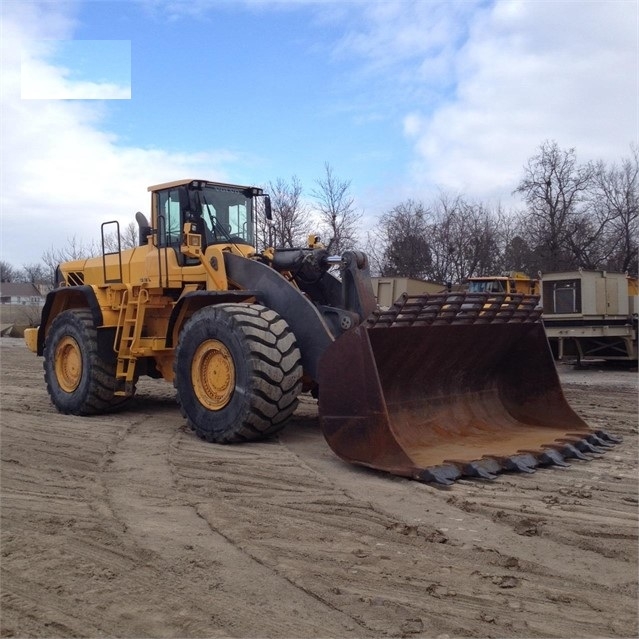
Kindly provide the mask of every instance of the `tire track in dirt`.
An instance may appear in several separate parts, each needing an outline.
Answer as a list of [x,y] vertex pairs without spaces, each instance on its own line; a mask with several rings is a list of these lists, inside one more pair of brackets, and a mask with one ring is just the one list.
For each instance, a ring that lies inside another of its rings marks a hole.
[[532,476],[504,475],[494,483],[462,481],[447,491],[343,464],[328,448],[319,431],[313,403],[305,398],[293,422],[278,440],[242,446],[210,446],[186,431],[167,383],[142,380],[138,398],[120,413],[87,419],[59,415],[52,409],[43,386],[41,362],[23,349],[2,350],[2,617],[0,633],[4,636],[202,636],[345,637],[419,636],[636,637],[637,455],[636,388],[615,383],[596,391],[571,383],[569,400],[590,422],[626,437],[626,442],[592,463],[575,463],[570,470],[540,471]]
[[[309,631],[318,636],[330,629],[333,636],[341,636],[353,625],[350,619],[336,614],[237,550],[222,537],[213,534],[187,495],[174,490],[168,458],[173,442],[184,435],[179,426],[182,421],[175,407],[140,414],[139,402],[126,419],[124,413],[91,420],[68,417],[53,427],[45,417],[30,421],[29,438],[19,418],[13,427],[3,426],[3,454],[11,458],[12,479],[3,483],[3,518],[13,523],[3,528],[3,635],[83,636],[131,634],[135,636],[246,636],[264,633],[274,637],[299,635]],[[273,614],[268,600],[273,592],[280,592],[284,601]],[[52,475],[61,477],[48,485],[41,478]],[[37,452],[37,466],[28,464]]]
[[[281,436],[282,440],[325,477],[330,477],[352,495],[358,497],[374,495],[374,509],[388,514],[415,513],[414,519],[406,522],[420,527],[425,520],[439,525],[439,530],[449,537],[449,544],[461,544],[456,553],[460,565],[475,563],[475,570],[467,572],[498,583],[505,575],[495,574],[494,565],[505,567],[523,584],[534,577],[534,588],[516,601],[511,601],[532,637],[536,627],[545,637],[555,626],[559,636],[575,636],[633,634],[638,626],[632,602],[636,599],[637,531],[636,503],[637,487],[630,471],[607,480],[607,471],[617,457],[624,469],[636,467],[636,437],[631,437],[627,445],[613,450],[596,461],[576,464],[569,470],[542,470],[532,476],[504,475],[494,483],[461,481],[448,491],[396,479],[390,482],[388,477],[350,466],[348,472],[335,473],[333,462],[312,452],[316,448],[312,434],[294,435],[289,431]],[[579,495],[584,503],[573,515],[568,509],[549,516],[544,497],[553,496],[556,492]],[[628,415],[630,435],[636,423],[635,382],[623,396],[621,415]],[[488,606],[486,616],[491,619],[500,619],[499,606]],[[557,614],[548,616],[548,600],[557,605]],[[611,500],[608,490],[612,481],[619,496]],[[615,612],[620,596],[626,615]],[[611,527],[620,543],[612,547]],[[464,588],[452,578],[457,593]],[[423,516],[424,504],[430,505],[428,516]],[[459,614],[458,597],[454,603]],[[574,528],[574,536],[565,532]]]
[[[255,621],[260,618],[260,633],[274,637],[295,636],[311,630],[315,633],[329,632],[337,637],[353,625],[345,615],[332,615],[328,606],[320,605],[305,593],[293,587],[284,579],[239,549],[232,539],[221,533],[199,514],[202,508],[215,514],[218,505],[211,502],[203,504],[175,486],[173,451],[185,436],[183,429],[158,423],[158,415],[154,413],[136,422],[118,443],[108,468],[101,476],[113,511],[137,545],[154,555],[153,564],[166,563],[172,574],[171,595],[163,594],[165,608],[175,598],[176,604],[191,601],[189,612],[192,621],[198,619],[207,620],[213,610],[216,625],[228,635],[248,636],[256,632]],[[267,615],[269,595],[277,591],[281,597],[281,604]],[[174,411],[166,411],[169,422],[182,421]],[[203,442],[197,441],[205,458],[209,447]],[[186,566],[175,566],[176,561],[186,561]],[[201,596],[208,589],[211,593],[210,598]],[[200,632],[207,635],[207,627],[201,626]]]
[[[4,618],[20,618],[20,627],[19,634],[7,629],[7,625],[3,624],[2,636],[20,636],[24,637],[51,636],[79,637],[84,636],[98,636],[101,630],[99,626],[92,623],[84,618],[84,611],[74,615],[67,604],[65,596],[48,595],[47,607],[43,610],[39,595],[13,574],[3,573],[2,588],[3,592],[1,601]],[[43,611],[47,619],[42,623]]]
[[78,552],[85,537],[99,536],[108,545],[110,524],[96,516],[93,493],[97,485],[95,471],[106,448],[111,434],[105,422],[93,419],[94,434],[81,419],[68,417],[53,421],[43,413],[36,411],[26,420],[18,413],[3,410],[2,519],[2,584],[3,602],[2,631],[5,636],[82,636],[102,634],[109,625],[108,616],[98,606],[86,605],[105,582],[109,583],[115,575],[111,558],[100,559]]
[[[596,591],[575,597],[574,591],[579,581],[553,571],[553,566],[535,571],[534,553],[527,565],[514,554],[483,550],[488,540],[475,530],[476,543],[456,538],[428,523],[428,518],[406,518],[379,504],[378,484],[389,486],[389,499],[405,499],[413,488],[418,491],[422,514],[425,502],[424,489],[437,490],[417,484],[366,474],[361,488],[352,479],[336,483],[333,474],[312,471],[313,450],[323,445],[318,433],[308,433],[311,446],[303,451],[282,435],[286,446],[279,450],[271,443],[238,448],[215,447],[216,464],[207,466],[198,462],[197,441],[180,440],[183,462],[176,456],[179,481],[207,497],[214,493],[225,494],[224,502],[216,506],[215,514],[202,510],[203,516],[215,520],[214,526],[240,540],[240,547],[296,584],[367,624],[370,634],[401,634],[414,627],[430,635],[471,633],[478,621],[499,633],[526,632],[533,636],[539,610],[554,611],[553,622],[537,630],[544,637],[553,626],[557,636],[615,633],[614,627],[633,623],[629,615],[619,623],[612,614],[602,618],[599,601],[619,596]],[[435,501],[428,504],[440,511],[437,522],[469,516],[452,505]],[[497,536],[510,535],[514,548],[522,546],[522,537],[488,521]],[[530,583],[530,576],[543,581],[542,589]],[[451,606],[456,607],[454,620],[449,614]],[[584,553],[575,550],[575,558],[582,559]],[[407,487],[408,491],[397,491],[398,484]],[[256,505],[254,495],[262,496]]]
[[[196,441],[181,440],[175,458],[181,485],[187,485],[207,498],[200,510],[211,526],[237,541],[238,547],[319,600],[355,619],[364,629],[364,636],[397,635],[411,628],[425,628],[425,620],[418,618],[414,607],[393,596],[393,586],[384,586],[384,582],[407,582],[408,576],[395,576],[395,555],[411,553],[410,537],[395,533],[396,520],[369,511],[368,504],[357,502],[309,469],[284,447],[273,443],[256,444],[242,447],[211,447],[216,457],[216,464],[199,464]],[[225,497],[212,508],[207,502],[216,493]],[[389,539],[397,536],[403,542],[400,547],[391,547]],[[415,598],[424,598],[420,585],[415,585]],[[258,502],[252,497],[257,491],[262,496]],[[433,622],[428,632],[438,630]]]

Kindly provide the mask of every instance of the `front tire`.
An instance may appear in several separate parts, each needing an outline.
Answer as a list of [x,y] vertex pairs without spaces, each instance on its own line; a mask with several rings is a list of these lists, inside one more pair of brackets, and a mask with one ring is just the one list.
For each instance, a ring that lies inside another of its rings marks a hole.
[[115,357],[107,359],[99,353],[97,330],[94,325],[91,312],[86,309],[71,309],[63,312],[54,319],[45,339],[43,364],[47,390],[54,405],[62,414],[85,415],[102,413],[122,403],[127,398],[115,396],[116,384],[116,366]]
[[301,356],[294,336],[287,323],[275,312],[259,304],[224,304],[200,309],[188,320],[180,334],[174,362],[174,385],[178,392],[178,402],[191,427],[202,438],[214,443],[232,443],[260,439],[280,430],[296,408],[302,384]]

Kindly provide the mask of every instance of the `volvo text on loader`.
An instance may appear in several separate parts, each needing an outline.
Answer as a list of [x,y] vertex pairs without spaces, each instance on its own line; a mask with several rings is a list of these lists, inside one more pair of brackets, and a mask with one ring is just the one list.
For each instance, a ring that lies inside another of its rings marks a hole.
[[[620,440],[606,432],[593,430],[566,404],[541,321],[537,297],[524,294],[467,293],[403,296],[386,311],[377,308],[365,255],[354,250],[334,257],[312,236],[307,247],[255,249],[257,203],[261,199],[266,216],[270,218],[270,201],[261,189],[199,180],[182,180],[151,187],[151,221],[139,212],[140,246],[59,265],[58,286],[47,295],[40,326],[25,332],[27,345],[44,358],[45,381],[54,406],[64,414],[89,415],[109,411],[133,396],[139,376],[161,377],[175,385],[180,409],[197,435],[210,442],[229,443],[259,439],[279,431],[295,410],[300,392],[311,391],[319,398],[320,425],[330,448],[347,461],[415,479],[449,484],[461,476],[492,478],[503,469],[531,472],[539,465],[567,465],[566,460],[601,452]],[[117,222],[102,224],[102,235],[114,226],[119,235]]]

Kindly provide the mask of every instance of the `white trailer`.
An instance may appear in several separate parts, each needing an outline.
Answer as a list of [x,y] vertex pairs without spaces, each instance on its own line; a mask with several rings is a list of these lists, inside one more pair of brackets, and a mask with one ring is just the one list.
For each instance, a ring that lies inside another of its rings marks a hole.
[[557,359],[575,358],[579,361],[599,359],[637,361],[637,280],[622,273],[579,270],[541,274],[542,289],[543,320],[552,349]]

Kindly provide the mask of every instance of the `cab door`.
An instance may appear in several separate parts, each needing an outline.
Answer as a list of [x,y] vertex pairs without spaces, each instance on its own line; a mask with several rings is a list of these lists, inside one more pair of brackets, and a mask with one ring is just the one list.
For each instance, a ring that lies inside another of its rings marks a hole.
[[[149,251],[146,260],[146,272],[149,278],[150,285],[165,288],[182,288],[184,281],[193,279],[200,280],[204,270],[198,258],[188,258],[183,255],[180,249],[182,245],[184,224],[189,217],[191,206],[188,189],[184,186],[176,186],[155,192],[152,199],[153,217],[156,229],[155,242],[156,250]],[[193,277],[188,277],[187,271],[193,271]]]

